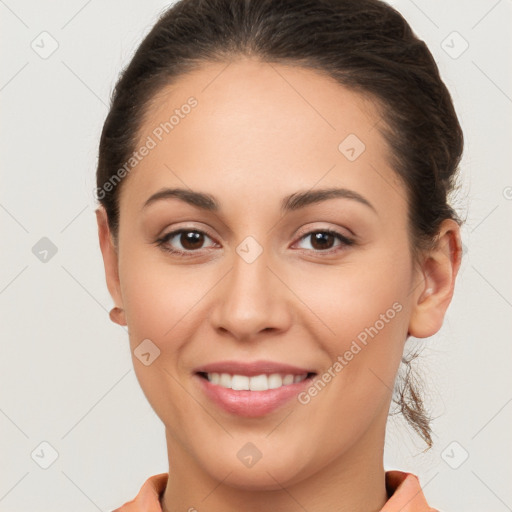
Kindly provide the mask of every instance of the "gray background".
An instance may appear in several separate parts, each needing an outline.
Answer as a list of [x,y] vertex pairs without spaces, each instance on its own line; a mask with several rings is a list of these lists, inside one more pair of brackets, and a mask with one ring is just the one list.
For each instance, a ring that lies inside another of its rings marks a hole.
[[[0,215],[1,228],[0,305],[2,312],[0,370],[0,511],[108,511],[133,498],[147,477],[168,470],[163,426],[146,401],[133,372],[126,329],[110,322],[108,312],[113,305],[105,284],[95,218],[94,177],[98,139],[115,79],[167,3],[162,1],[0,1],[0,41],[1,55],[0,96],[2,117]],[[392,2],[429,46],[451,91],[465,134],[466,146],[456,208],[467,220],[462,232],[465,251],[454,298],[441,331],[430,339],[409,341],[425,347],[418,364],[427,390],[426,400],[434,410],[434,449],[422,455],[424,446],[399,418],[390,419],[385,454],[386,468],[412,471],[419,476],[429,503],[443,511],[512,511],[512,451],[511,320],[512,296],[511,253],[512,174],[510,169],[512,104],[511,39],[512,0],[464,1],[401,0]],[[53,450],[59,457],[52,463]]]

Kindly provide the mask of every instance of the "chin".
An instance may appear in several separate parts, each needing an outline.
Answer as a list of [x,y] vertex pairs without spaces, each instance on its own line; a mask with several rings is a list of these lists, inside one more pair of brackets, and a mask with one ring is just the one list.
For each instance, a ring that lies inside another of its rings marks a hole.
[[203,462],[203,467],[216,479],[231,487],[243,490],[266,491],[282,490],[282,487],[297,483],[307,476],[303,466],[310,467],[314,464],[308,464],[304,461],[298,462],[296,456],[290,453],[290,457],[283,456],[282,450],[274,449],[272,456],[266,456],[262,454],[261,458],[251,465],[246,465],[237,458],[226,457],[225,453],[214,456],[209,460]]
[[[290,483],[290,479],[296,476],[294,473],[290,472],[290,468],[284,471],[278,471],[271,469],[265,469],[261,468],[257,470],[254,468],[250,469],[240,468],[233,468],[232,473],[222,482],[231,487],[247,491],[273,491],[282,490],[283,487],[287,487]],[[221,475],[216,475],[218,479]],[[222,475],[221,480],[226,475]]]

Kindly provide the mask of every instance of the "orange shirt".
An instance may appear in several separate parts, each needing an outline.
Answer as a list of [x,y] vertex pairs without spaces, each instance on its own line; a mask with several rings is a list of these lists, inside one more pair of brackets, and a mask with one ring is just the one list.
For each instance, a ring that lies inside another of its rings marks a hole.
[[[386,472],[386,486],[389,498],[380,512],[440,512],[435,509],[430,507],[427,503],[418,479],[415,475],[411,473],[394,470]],[[133,500],[126,503],[112,512],[163,512],[159,500],[160,495],[165,489],[168,477],[168,473],[161,473],[148,478],[141,488],[138,494]]]

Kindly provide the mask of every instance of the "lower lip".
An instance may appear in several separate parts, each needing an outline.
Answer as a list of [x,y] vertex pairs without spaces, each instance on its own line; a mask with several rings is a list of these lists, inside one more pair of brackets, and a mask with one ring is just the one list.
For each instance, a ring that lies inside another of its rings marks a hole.
[[215,403],[227,412],[245,417],[258,417],[268,414],[281,407],[295,397],[302,391],[311,384],[313,377],[310,377],[300,382],[282,386],[279,388],[262,391],[236,390],[229,389],[212,383],[199,375],[195,373],[194,377],[199,381],[199,385],[205,394]]

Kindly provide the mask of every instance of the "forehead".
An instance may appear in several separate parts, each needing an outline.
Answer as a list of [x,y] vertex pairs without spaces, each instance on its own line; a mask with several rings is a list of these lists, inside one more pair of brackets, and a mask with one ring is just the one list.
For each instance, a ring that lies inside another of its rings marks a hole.
[[[179,77],[171,84],[160,90],[152,99],[140,134],[149,132],[156,127],[155,122],[169,120],[170,114],[183,108],[191,96],[197,100],[199,108],[194,108],[194,113],[200,112],[200,116],[190,116],[189,124],[194,123],[194,118],[200,117],[200,122],[193,126],[195,130],[200,130],[200,123],[205,129],[197,132],[199,136],[212,126],[218,129],[230,129],[230,135],[237,141],[246,140],[247,130],[263,132],[272,140],[275,133],[294,135],[296,139],[311,138],[315,131],[320,137],[329,134],[337,138],[350,128],[362,137],[383,121],[378,111],[377,103],[371,96],[343,87],[331,77],[318,71],[297,66],[263,62],[250,58],[240,58],[230,62],[211,62],[201,64],[199,68]],[[243,128],[244,132],[237,132],[238,128]]]
[[376,103],[369,97],[341,86],[333,79],[314,70],[248,59],[242,59],[229,62],[204,64],[162,89],[153,99],[140,130],[138,148],[151,139],[155,145],[130,173],[120,201],[141,207],[148,195],[165,186],[176,185],[205,191],[220,190],[227,197],[234,199],[250,192],[252,197],[266,197],[275,192],[280,197],[295,190],[327,185],[342,186],[366,191],[376,202],[405,197],[400,182],[389,164],[388,148],[379,130],[383,123]]

